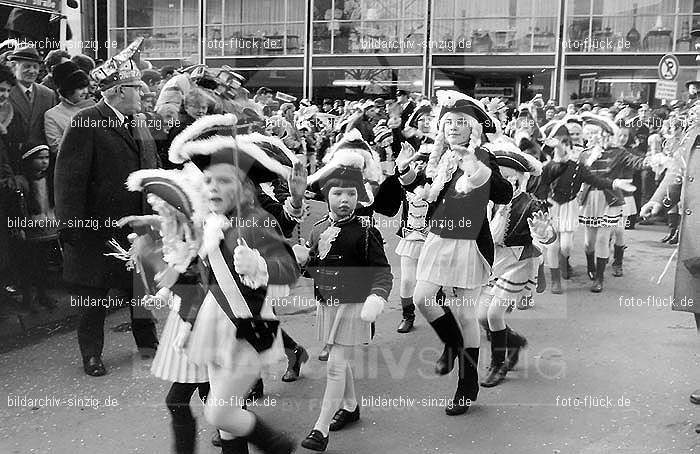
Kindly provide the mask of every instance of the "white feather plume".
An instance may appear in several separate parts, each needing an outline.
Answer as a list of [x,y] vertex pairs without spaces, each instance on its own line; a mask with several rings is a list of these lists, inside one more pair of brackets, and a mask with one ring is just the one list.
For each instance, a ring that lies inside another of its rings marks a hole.
[[190,159],[182,154],[182,149],[185,143],[198,139],[204,133],[215,128],[230,127],[234,127],[238,121],[237,117],[234,114],[228,113],[227,114],[207,115],[197,120],[177,135],[173,140],[169,149],[169,160],[174,163],[179,164],[184,162]]

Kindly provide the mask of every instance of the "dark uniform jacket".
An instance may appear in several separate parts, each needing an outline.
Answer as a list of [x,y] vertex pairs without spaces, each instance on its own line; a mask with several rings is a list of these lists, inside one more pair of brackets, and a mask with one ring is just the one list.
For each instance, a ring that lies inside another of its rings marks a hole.
[[[309,259],[306,265],[306,273],[314,280],[315,296],[318,301],[329,305],[363,303],[370,294],[375,294],[387,300],[392,287],[393,279],[390,266],[386,257],[380,232],[368,223],[354,215],[349,218],[336,223],[326,217],[317,222],[312,230],[309,241]],[[322,235],[330,226],[339,228],[338,234],[332,241],[326,255],[322,258],[319,251]]]

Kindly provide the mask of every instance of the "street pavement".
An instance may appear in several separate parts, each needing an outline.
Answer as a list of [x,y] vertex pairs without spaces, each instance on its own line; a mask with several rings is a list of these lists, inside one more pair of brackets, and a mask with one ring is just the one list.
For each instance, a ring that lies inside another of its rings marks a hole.
[[[400,335],[394,330],[401,317],[398,290],[399,261],[393,251],[396,245],[395,228],[385,222],[382,230],[395,279],[389,303],[377,322],[376,338],[356,358],[356,391],[362,405],[360,422],[330,436],[328,453],[367,454],[469,453],[480,454],[595,454],[700,453],[700,436],[693,431],[700,415],[687,396],[700,386],[700,344],[691,313],[671,312],[673,268],[659,286],[655,283],[673,249],[657,241],[663,234],[662,226],[642,227],[629,232],[624,278],[613,278],[608,270],[603,294],[589,293],[580,235],[572,262],[577,275],[565,284],[565,295],[536,294],[533,309],[510,313],[509,324],[529,339],[520,363],[503,384],[491,389],[481,388],[478,400],[465,416],[449,417],[444,414],[444,401],[453,395],[456,376],[436,377],[432,368],[442,348],[436,335],[419,315],[415,332]],[[109,374],[96,379],[82,374],[75,331],[55,333],[0,354],[0,453],[80,454],[127,453],[163,454],[172,452],[169,416],[164,400],[169,384],[149,376],[149,361],[139,358],[130,332],[114,332],[110,328],[128,321],[128,311],[121,310],[107,316],[104,358]],[[301,440],[313,428],[325,386],[325,365],[316,358],[322,344],[316,340],[314,310],[307,302],[311,294],[310,281],[302,280],[288,306],[278,308],[285,329],[311,352],[312,360],[303,367],[301,380],[287,385],[279,380],[286,366],[280,362],[264,375],[266,396],[254,410]],[[213,428],[203,418],[201,401],[191,401],[199,424],[199,454],[220,452],[209,443]],[[481,375],[489,360],[489,343],[482,337]],[[167,309],[156,310],[161,330]]]

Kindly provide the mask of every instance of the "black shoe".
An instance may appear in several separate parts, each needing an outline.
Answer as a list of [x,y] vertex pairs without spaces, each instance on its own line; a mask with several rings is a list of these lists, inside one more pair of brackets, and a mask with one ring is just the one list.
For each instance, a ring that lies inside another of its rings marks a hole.
[[215,430],[213,435],[211,439],[211,444],[216,447],[221,447],[222,443],[222,438],[221,440],[220,434],[218,430]]
[[103,376],[107,373],[106,369],[100,358],[96,356],[92,356],[84,359],[84,370],[86,374],[92,376],[96,377]]
[[325,362],[328,361],[330,350],[330,348],[326,345],[321,351],[318,356],[319,361]]
[[262,379],[258,379],[251,389],[246,397],[246,401],[250,402],[258,399],[264,396],[264,385]]
[[288,367],[285,373],[282,378],[282,382],[294,382],[299,378],[301,365],[309,360],[309,356],[306,350],[301,346],[297,346],[293,352],[293,361],[288,362]]
[[399,333],[406,333],[410,332],[413,328],[414,324],[414,318],[406,318],[404,317],[400,323],[397,329],[398,334]]
[[312,430],[308,436],[301,442],[301,446],[308,449],[319,452],[325,451],[328,445],[329,437],[324,437],[320,431],[316,430]]
[[700,404],[700,389],[696,390],[690,395],[690,402],[694,404]]
[[359,421],[360,417],[360,413],[359,404],[355,407],[355,410],[351,412],[342,408],[335,413],[329,427],[329,431],[336,431],[340,430],[348,424]]
[[491,365],[489,369],[489,373],[485,379],[481,382],[481,386],[486,387],[494,387],[501,383],[505,378],[507,374],[508,369],[505,363],[500,364],[496,363]]
[[660,240],[662,243],[666,243],[676,234],[677,230],[677,228],[670,228],[669,231],[666,236],[665,236]]
[[675,245],[678,244],[679,240],[679,231],[677,228],[676,230],[672,236],[668,241],[667,243],[671,245]]

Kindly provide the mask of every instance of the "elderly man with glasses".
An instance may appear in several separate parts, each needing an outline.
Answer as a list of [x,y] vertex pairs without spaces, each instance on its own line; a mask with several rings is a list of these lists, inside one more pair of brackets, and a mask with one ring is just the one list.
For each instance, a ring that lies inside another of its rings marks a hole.
[[[92,376],[101,376],[107,372],[102,360],[106,307],[140,299],[133,294],[144,289],[134,288],[131,274],[121,261],[104,255],[111,252],[105,244],[114,237],[122,246],[128,246],[127,231],[117,226],[115,221],[125,216],[144,213],[147,209],[145,200],[137,193],[126,191],[125,182],[129,174],[140,169],[160,167],[155,143],[140,112],[143,85],[140,79],[141,74],[132,59],[122,63],[109,61],[90,73],[98,82],[103,97],[96,105],[82,110],[73,117],[61,144],[56,166],[55,185],[56,212],[61,224],[61,237],[65,250],[64,280],[75,286],[73,299],[81,312],[78,337],[85,373]],[[131,326],[137,346],[143,357],[152,355],[158,344],[154,321],[148,310],[129,303],[131,314]],[[118,289],[118,297],[113,296],[111,289]]]

